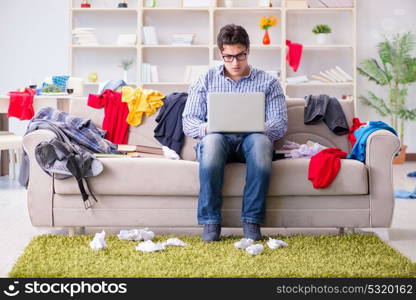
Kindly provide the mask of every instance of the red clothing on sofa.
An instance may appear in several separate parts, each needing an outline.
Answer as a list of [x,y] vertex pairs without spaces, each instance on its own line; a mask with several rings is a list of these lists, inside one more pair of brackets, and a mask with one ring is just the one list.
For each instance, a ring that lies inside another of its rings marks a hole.
[[102,129],[107,131],[105,138],[116,144],[127,144],[128,138],[128,128],[129,126],[126,120],[129,112],[127,103],[121,101],[122,94],[109,89],[107,89],[100,95],[89,94],[88,99],[88,106],[95,108],[100,108],[104,107],[104,117],[102,125]]
[[348,139],[351,143],[351,147],[353,147],[356,141],[356,138],[354,134],[355,130],[356,130],[362,126],[362,125],[366,125],[366,122],[362,123],[359,118],[353,118],[353,123],[349,130]]
[[9,92],[8,94],[10,98],[8,110],[7,117],[15,117],[21,120],[31,120],[34,115],[33,101],[35,93],[35,91],[27,87],[23,92],[15,91]]
[[294,72],[296,72],[300,64],[301,59],[302,55],[303,45],[298,43],[293,43],[289,40],[286,40],[286,44],[289,48],[288,52],[286,56],[286,60],[292,68]]
[[311,157],[309,165],[308,175],[308,179],[312,181],[314,188],[324,188],[330,185],[337,175],[341,166],[340,158],[346,158],[347,153],[337,148],[328,148],[321,151],[317,154]]

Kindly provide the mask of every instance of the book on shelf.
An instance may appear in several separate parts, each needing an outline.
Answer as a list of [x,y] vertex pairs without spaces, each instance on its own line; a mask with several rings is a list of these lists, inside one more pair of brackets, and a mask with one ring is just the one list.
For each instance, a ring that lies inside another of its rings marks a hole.
[[159,82],[158,69],[156,65],[152,65],[148,63],[142,63],[141,72],[141,81],[146,83],[155,82]]
[[311,78],[321,81],[321,82],[330,83],[331,81],[322,76],[316,74],[312,74],[314,75],[311,75]]
[[94,153],[94,156],[97,158],[131,158],[140,157],[140,154],[137,152],[132,152],[123,154],[103,153]]
[[193,42],[195,35],[194,33],[179,33],[173,35],[172,45],[189,45],[193,44]]
[[127,46],[132,45],[136,45],[137,38],[136,34],[119,34],[117,41],[117,45]]
[[337,81],[338,82],[344,82],[347,80],[343,78],[345,77],[342,76],[333,69],[331,69],[326,72],[329,72]]
[[307,76],[303,75],[302,76],[298,76],[288,77],[286,79],[287,83],[292,84],[294,84],[306,82],[309,80]]
[[151,82],[157,82],[155,83],[159,82],[158,71],[157,66],[153,65],[151,65]]
[[118,151],[123,152],[136,152],[147,153],[152,154],[163,155],[163,151],[162,148],[149,146],[139,145],[119,144],[117,148]]
[[143,40],[145,45],[157,45],[159,44],[157,36],[155,27],[153,26],[143,26]]
[[351,76],[338,66],[335,66],[335,69],[343,75],[347,80],[352,81],[353,81],[353,78]]

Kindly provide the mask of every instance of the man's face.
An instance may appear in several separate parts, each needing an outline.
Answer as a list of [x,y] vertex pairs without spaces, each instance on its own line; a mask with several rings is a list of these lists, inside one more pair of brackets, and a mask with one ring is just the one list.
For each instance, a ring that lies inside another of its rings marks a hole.
[[220,51],[220,55],[221,55],[224,61],[224,65],[229,74],[234,77],[242,77],[245,73],[248,67],[248,60],[247,60],[249,52],[247,48],[240,44],[236,44],[232,45],[223,45],[223,51]]

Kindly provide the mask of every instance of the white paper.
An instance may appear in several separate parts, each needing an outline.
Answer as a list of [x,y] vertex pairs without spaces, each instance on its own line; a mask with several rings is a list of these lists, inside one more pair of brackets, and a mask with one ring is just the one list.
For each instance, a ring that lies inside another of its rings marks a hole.
[[261,244],[254,244],[249,246],[245,249],[247,253],[254,255],[257,255],[261,253],[264,249],[263,245]]
[[254,241],[255,240],[243,238],[239,241],[234,243],[234,246],[237,248],[241,249],[245,249],[250,246],[253,245]]
[[169,238],[166,242],[162,243],[166,246],[179,246],[183,247],[187,246],[187,244],[179,239],[177,238]]
[[285,242],[284,241],[271,238],[270,237],[267,243],[267,245],[270,247],[268,248],[274,249],[282,247],[285,247],[289,245]]
[[120,240],[124,240],[137,241],[144,240],[142,241],[152,240],[155,236],[153,232],[148,230],[148,228],[144,228],[144,229],[121,230],[119,234],[117,235]]
[[139,243],[137,247],[136,248],[137,251],[148,252],[153,252],[158,251],[165,250],[165,246],[164,244],[159,242],[157,243],[152,242],[151,240],[147,240],[147,241]]
[[169,159],[178,160],[180,159],[180,156],[173,150],[165,146],[162,146],[163,154],[164,152],[164,157]]
[[90,247],[94,250],[101,250],[106,248],[105,236],[105,232],[104,230],[100,233],[96,233],[93,239],[90,243]]

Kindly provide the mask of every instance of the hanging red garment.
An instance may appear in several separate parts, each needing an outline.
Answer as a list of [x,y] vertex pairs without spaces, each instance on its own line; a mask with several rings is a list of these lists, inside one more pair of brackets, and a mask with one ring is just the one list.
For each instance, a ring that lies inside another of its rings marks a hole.
[[102,129],[107,131],[105,138],[116,144],[127,144],[128,138],[128,130],[129,126],[126,120],[129,112],[127,103],[121,101],[122,94],[109,89],[107,89],[100,95],[89,94],[88,99],[88,106],[95,108],[104,108],[104,117],[102,125]]
[[298,43],[293,43],[289,40],[286,40],[286,44],[289,48],[288,52],[286,56],[286,60],[292,68],[294,72],[296,72],[300,64],[301,59],[302,55],[303,45]]
[[365,125],[368,123],[363,123],[358,119],[360,118],[353,118],[352,126],[351,126],[349,130],[348,139],[351,143],[351,147],[354,147],[355,141],[356,143],[356,138],[354,134],[355,131],[363,125]]
[[309,165],[308,175],[308,179],[313,182],[313,188],[324,188],[330,185],[337,175],[341,166],[341,158],[346,158],[347,153],[337,148],[326,148],[315,155],[311,157]]
[[21,120],[31,120],[34,115],[33,101],[34,99],[35,91],[27,87],[23,92],[15,91],[9,92],[8,94],[10,98],[8,110],[7,117],[15,117]]

